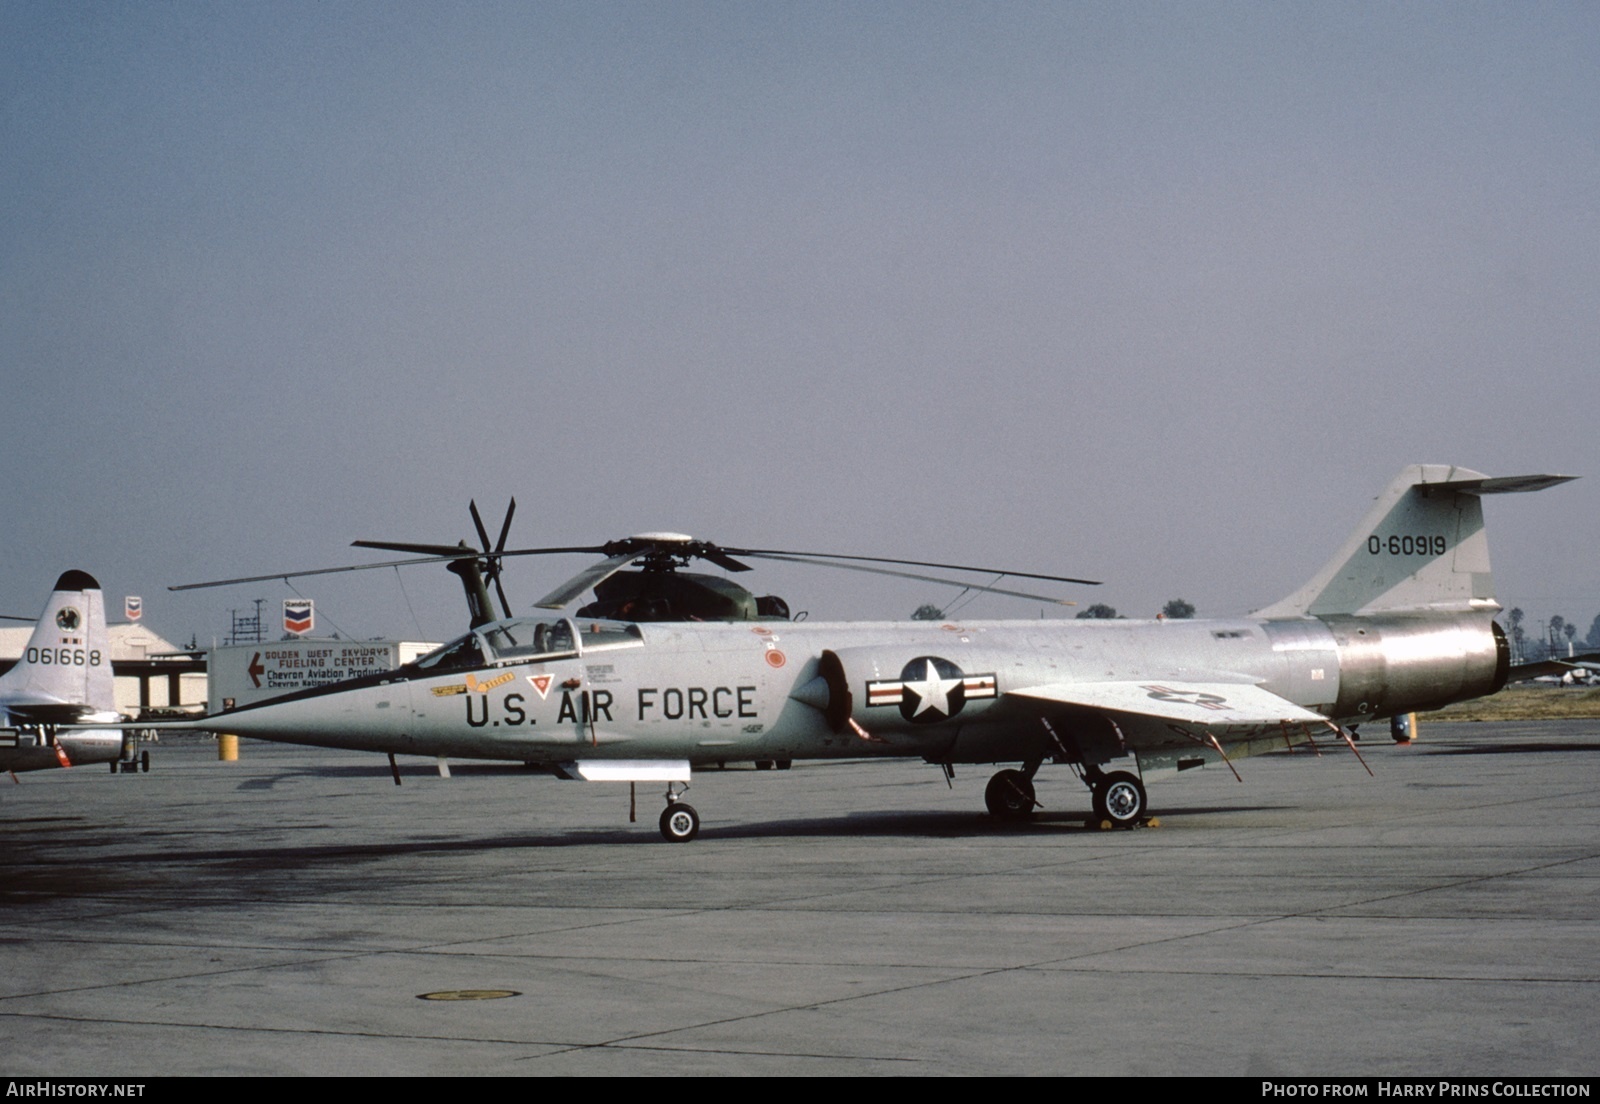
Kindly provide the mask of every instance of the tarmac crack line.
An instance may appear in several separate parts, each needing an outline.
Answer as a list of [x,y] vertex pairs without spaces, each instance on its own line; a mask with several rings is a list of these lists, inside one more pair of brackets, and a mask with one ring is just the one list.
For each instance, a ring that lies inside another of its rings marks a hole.
[[[817,1011],[861,1001],[1009,974],[1038,972],[1048,967],[1120,951],[1133,951],[1196,936],[1243,929],[1296,916],[1292,915],[1221,926],[1206,931],[1139,942],[1122,947],[1086,952],[1081,955],[967,972],[958,975],[899,986],[891,986],[829,999],[809,1002],[625,1036],[603,1042],[574,1046],[570,1050],[631,1048],[631,1044],[650,1039],[659,1039],[684,1032],[750,1022],[790,1012]],[[1372,980],[1368,975],[1320,974],[1278,974],[1259,971],[1239,971],[1237,976],[1295,977]],[[1375,975],[1376,980],[1417,980],[1462,981],[1478,984],[1490,984],[1517,979],[1494,978],[1432,978],[1425,976],[1413,979],[1405,975]],[[1151,975],[1212,976],[1214,971],[1162,971],[1149,971]],[[1527,979],[1540,984],[1590,984],[1590,981],[1563,981],[1559,979]],[[1075,973],[1097,973],[1092,970],[1071,970]]]
[[[1146,976],[1209,977],[1236,977],[1329,980],[1466,983],[1471,984],[1496,984],[1509,983],[1560,986],[1586,986],[1600,983],[1600,978],[1546,978],[1522,976],[1379,973],[1344,973],[1329,971],[1280,971],[1257,969],[1215,970],[1188,970],[1164,968],[1159,970],[1134,971]],[[1081,973],[1130,973],[1125,970],[1105,971],[1082,967],[1068,967],[1066,972]]]
[[1416,897],[1451,889],[1456,889],[1476,884],[1483,884],[1511,877],[1525,876],[1577,863],[1591,861],[1598,856],[1593,853],[1535,864],[1517,869],[1464,877],[1406,891],[1379,895],[1358,901],[1290,914],[1291,917],[1315,917],[1324,915],[1335,909],[1346,909],[1356,905],[1370,905],[1384,902]]
[[[242,974],[300,968],[408,952],[390,950],[355,952],[289,962],[275,962],[210,970],[159,975],[143,978],[22,993],[0,995],[0,1002],[31,998],[136,988],[153,984],[212,979]],[[16,1013],[0,1010],[0,1015],[26,1015],[26,1013]]]
[[25,1013],[0,1011],[0,1019],[21,1021],[30,1020],[77,1024],[111,1024],[133,1027],[160,1027],[181,1029],[283,1035],[382,1039],[453,1043],[487,1043],[511,1046],[546,1046],[563,1050],[582,1049],[582,1045],[564,1041],[460,1035],[437,1035],[401,1032],[395,1033],[341,1029],[301,1027],[278,1027],[263,1025],[237,1025],[156,1019],[140,1019],[70,1016],[54,1013]]
[[844,1053],[819,1053],[815,1052],[742,1049],[730,1047],[646,1045],[635,1045],[626,1041],[610,1041],[601,1043],[567,1046],[546,1054],[517,1058],[518,1062],[538,1061],[561,1055],[599,1050],[633,1051],[682,1055],[722,1055],[744,1057],[807,1058],[835,1062],[841,1061],[880,1062],[919,1064],[928,1060],[900,1055],[863,1055]]

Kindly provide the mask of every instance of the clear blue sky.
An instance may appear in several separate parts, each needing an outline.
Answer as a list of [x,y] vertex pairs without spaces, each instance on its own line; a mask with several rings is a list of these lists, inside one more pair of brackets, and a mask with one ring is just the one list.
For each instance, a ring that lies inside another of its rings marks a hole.
[[[1588,480],[1488,503],[1501,599],[1588,625],[1600,608],[1600,397],[1600,7],[1590,3],[1217,4],[136,3],[5,0],[0,7],[0,392],[9,431],[0,612],[33,613],[65,566],[95,572],[111,596],[143,594],[150,625],[174,639],[225,633],[229,609],[293,595],[282,584],[170,596],[169,583],[361,561],[352,538],[451,540],[469,534],[468,497],[494,515],[516,494],[515,544],[579,544],[664,527],[731,543],[985,563],[1107,580],[1072,596],[1145,616],[1180,595],[1208,614],[1238,614],[1282,595],[1318,568],[1397,469],[1413,461],[1463,464],[1495,475],[1560,470]],[[463,624],[454,580],[436,568],[300,584],[331,629],[442,638]],[[758,578],[814,617],[903,617],[940,588],[777,566]],[[521,608],[583,563],[517,564],[507,586]],[[1038,617],[1037,605],[985,597],[966,615]]]

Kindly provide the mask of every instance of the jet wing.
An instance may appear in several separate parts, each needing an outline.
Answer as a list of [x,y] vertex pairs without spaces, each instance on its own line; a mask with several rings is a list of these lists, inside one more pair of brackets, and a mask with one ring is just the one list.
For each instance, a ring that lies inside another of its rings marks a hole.
[[[1005,696],[1019,706],[1038,712],[1048,728],[1048,714],[1054,710],[1094,712],[1112,721],[1121,752],[1137,751],[1143,772],[1168,768],[1184,769],[1217,759],[1235,759],[1314,742],[1314,734],[1334,728],[1326,717],[1286,700],[1255,683],[1222,677],[1202,681],[1161,679],[1130,681],[1046,684],[1008,692]],[[1114,759],[1116,752],[1103,748]]]
[[1322,724],[1327,718],[1295,704],[1250,682],[1152,680],[1145,682],[1079,682],[1043,685],[1007,692],[1007,697],[1017,698],[1219,729],[1312,722]]

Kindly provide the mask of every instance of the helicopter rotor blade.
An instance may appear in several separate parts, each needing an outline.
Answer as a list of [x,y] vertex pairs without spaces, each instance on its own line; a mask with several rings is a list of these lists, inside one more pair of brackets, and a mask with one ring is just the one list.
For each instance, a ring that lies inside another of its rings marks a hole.
[[962,580],[834,561],[814,556],[804,558],[785,554],[771,553],[761,553],[760,558],[890,576],[940,584],[1037,601],[1055,605],[1072,606],[1078,604],[1070,600],[1024,592]]
[[[724,551],[747,557],[790,560],[794,562],[825,561],[844,561],[892,564],[948,570],[967,571],[983,574],[1015,577],[1093,586],[1101,585],[1101,581],[987,567],[879,557],[762,549],[731,548]],[[833,566],[845,566],[836,562]]]
[[594,565],[570,579],[534,604],[536,608],[551,609],[561,609],[588,589],[597,585],[635,561],[650,554],[651,549],[643,549],[613,556]]
[[[497,554],[493,560],[493,581],[502,607],[503,615],[507,618],[511,617],[510,605],[503,586],[501,569],[504,563]],[[503,551],[509,532],[516,507],[516,501],[513,495],[510,500],[494,550],[498,554]]]
[[497,542],[491,547],[488,534],[474,499],[469,501],[469,510],[485,554],[484,559],[486,575],[493,583],[505,617],[511,617],[510,605],[503,586],[501,557],[509,531],[516,504],[513,496],[506,512]]
[[[479,552],[463,542],[453,545],[358,540],[351,543],[353,547],[417,553],[410,558],[351,565],[271,573],[169,586],[168,591],[181,591],[377,569],[394,568],[417,564],[446,563],[463,559],[482,559],[497,561],[503,557],[578,554],[603,554],[606,548],[601,545],[568,546],[495,550],[488,553]],[[640,555],[649,553],[647,548]]]
[[442,545],[401,542],[392,542],[361,540],[352,541],[352,547],[371,548],[390,551],[411,552],[422,555],[453,558],[475,554],[474,550],[463,542],[453,545]]
[[508,508],[505,515],[500,533],[494,549],[496,553],[503,552],[516,507],[516,502],[514,495],[509,501]]
[[469,501],[469,510],[482,547],[486,554],[491,550],[489,538],[474,499]]
[[[280,572],[244,577],[169,586],[168,591],[182,591],[257,582],[284,580],[311,576],[406,566],[416,564],[449,562],[465,558],[458,552],[454,554],[412,557],[407,559],[365,564],[287,572]],[[475,554],[469,551],[466,558],[470,558]]]
[[707,545],[695,553],[698,557],[706,560],[730,572],[742,572],[752,570],[751,566],[734,559],[723,550],[714,545]]

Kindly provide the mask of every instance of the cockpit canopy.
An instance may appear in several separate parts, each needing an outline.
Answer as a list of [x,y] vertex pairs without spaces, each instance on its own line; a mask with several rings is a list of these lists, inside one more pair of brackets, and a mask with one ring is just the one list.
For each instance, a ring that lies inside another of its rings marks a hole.
[[518,663],[564,659],[597,652],[643,646],[642,634],[637,625],[618,622],[590,620],[522,618],[485,624],[419,658],[414,665],[430,674],[457,669],[502,666]]

